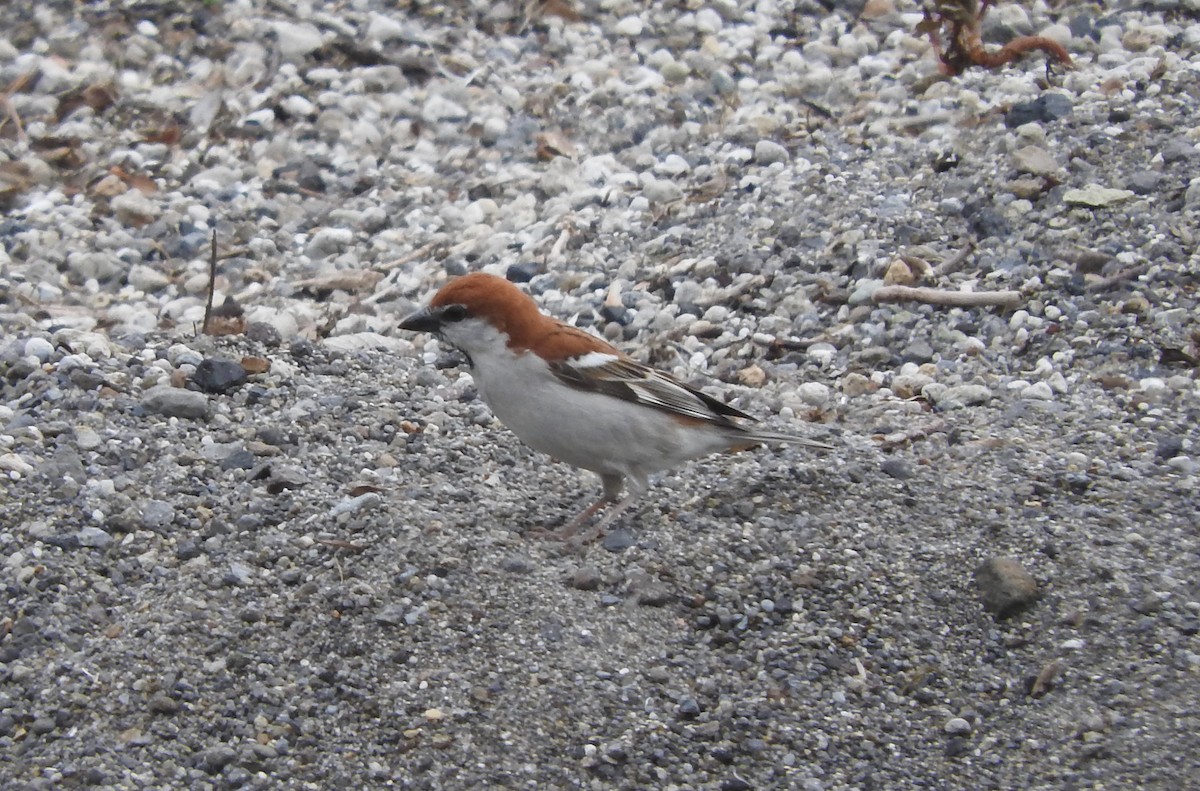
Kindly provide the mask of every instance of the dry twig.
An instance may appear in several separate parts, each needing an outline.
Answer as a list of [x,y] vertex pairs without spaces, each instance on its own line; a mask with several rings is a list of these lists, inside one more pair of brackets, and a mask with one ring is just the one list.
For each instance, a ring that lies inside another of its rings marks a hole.
[[15,128],[15,136],[18,141],[25,142],[26,136],[19,115],[12,103],[11,98],[14,94],[24,89],[37,73],[30,71],[17,76],[0,96],[0,103],[8,119],[0,119],[0,127],[1,129],[5,120],[11,120]]
[[1021,303],[1021,294],[1016,291],[967,292],[921,287],[895,286],[882,286],[874,292],[873,299],[876,303],[914,301],[928,304],[957,307],[990,306],[1015,307]]
[[1107,290],[1127,280],[1131,280],[1139,277],[1147,271],[1148,265],[1144,264],[1140,264],[1125,268],[1108,276],[1098,278],[1087,285],[1087,290],[1091,292],[1099,292]]
[[367,547],[363,545],[357,544],[341,539],[314,539],[314,543],[333,548],[358,553],[365,551]]
[[966,262],[975,250],[977,242],[974,238],[970,238],[962,249],[955,254],[938,265],[933,271],[934,278],[941,278],[958,271]]
[[209,334],[215,288],[215,283],[217,271],[217,241],[215,227],[212,232],[211,240],[210,259],[210,267],[205,309],[202,330],[203,334]]

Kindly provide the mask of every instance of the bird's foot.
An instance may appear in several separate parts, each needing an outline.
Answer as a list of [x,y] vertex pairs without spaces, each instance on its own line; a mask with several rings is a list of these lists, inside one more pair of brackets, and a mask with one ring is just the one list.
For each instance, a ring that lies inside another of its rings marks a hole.
[[590,505],[567,524],[557,529],[549,529],[539,528],[527,531],[526,535],[538,539],[565,543],[573,548],[580,549],[596,541],[603,536],[620,515],[632,504],[635,498],[631,495],[618,502],[614,503],[596,524],[585,530],[585,525],[603,508],[613,502],[610,498],[602,497]]

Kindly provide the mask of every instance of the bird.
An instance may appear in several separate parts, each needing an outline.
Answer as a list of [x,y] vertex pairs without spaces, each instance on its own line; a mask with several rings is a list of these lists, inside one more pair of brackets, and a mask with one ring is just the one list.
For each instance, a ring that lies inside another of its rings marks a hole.
[[401,330],[433,334],[466,355],[477,391],[492,413],[526,445],[559,461],[599,474],[603,495],[553,536],[570,539],[604,506],[612,506],[592,532],[597,537],[649,489],[651,475],[713,453],[739,451],[765,443],[785,443],[832,451],[832,446],[796,435],[757,429],[748,414],[664,372],[637,361],[598,336],[542,313],[533,298],[503,277],[477,271],[450,279],[425,306],[400,321]]

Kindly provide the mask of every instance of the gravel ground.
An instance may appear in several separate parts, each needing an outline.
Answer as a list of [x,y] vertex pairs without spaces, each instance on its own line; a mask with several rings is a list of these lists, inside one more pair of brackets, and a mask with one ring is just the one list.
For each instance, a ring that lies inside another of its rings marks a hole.
[[[1200,9],[1195,2],[1001,4],[983,24],[988,46],[1040,32],[1066,45],[1077,68],[1047,70],[1043,55],[942,80],[910,0],[859,3],[585,0],[530,5],[513,2],[56,2],[0,5],[0,529],[0,776],[4,788],[520,788],[1190,788],[1200,772],[1199,261]],[[774,448],[705,460],[663,476],[639,512],[582,552],[530,535],[561,523],[599,490],[594,478],[527,451],[490,417],[452,351],[394,326],[449,275],[477,268],[524,283],[544,307],[761,417],[767,425],[835,443],[836,453]],[[1015,291],[1016,306],[959,308],[882,299],[897,283],[961,292]],[[218,236],[220,335],[201,335],[212,230]]]

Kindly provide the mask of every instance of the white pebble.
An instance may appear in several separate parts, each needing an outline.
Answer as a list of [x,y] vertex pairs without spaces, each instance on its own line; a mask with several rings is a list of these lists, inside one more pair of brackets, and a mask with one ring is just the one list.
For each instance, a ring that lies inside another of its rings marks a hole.
[[403,25],[397,20],[391,17],[380,14],[373,14],[367,27],[365,35],[368,41],[380,42],[403,37],[405,31]]
[[635,37],[640,36],[644,28],[644,24],[640,18],[636,16],[627,16],[617,22],[613,29],[616,34],[622,36]]
[[690,170],[690,166],[684,158],[676,154],[670,154],[660,162],[656,164],[654,169],[656,173],[667,176],[674,177],[682,175],[686,173]]
[[1091,459],[1088,455],[1081,452],[1076,451],[1066,454],[1064,461],[1071,467],[1078,470],[1085,469],[1090,465]]
[[84,426],[80,426],[75,429],[74,433],[77,446],[82,450],[92,450],[99,446],[103,441],[99,434],[92,428]]
[[1036,382],[1025,388],[1021,393],[1021,397],[1025,399],[1036,400],[1053,400],[1053,392],[1049,384],[1045,382]]
[[1177,455],[1166,461],[1166,465],[1174,471],[1189,475],[1197,471],[1198,466],[1188,455]]
[[825,384],[817,382],[805,382],[797,387],[796,392],[800,399],[809,405],[819,407],[825,405],[829,401],[830,395],[830,390]]
[[291,115],[305,118],[313,116],[317,113],[317,107],[307,98],[298,94],[293,94],[283,98],[280,102],[281,108]]
[[754,159],[758,164],[767,165],[779,162],[785,162],[788,158],[788,150],[781,145],[770,140],[760,140],[755,144],[754,155]]
[[5,453],[0,455],[0,470],[11,473],[19,477],[28,476],[34,471],[34,467],[23,460],[21,457],[14,453]]
[[807,349],[807,355],[817,363],[821,365],[827,365],[834,359],[837,353],[837,349],[832,344],[826,343],[814,343]]
[[129,284],[140,291],[147,292],[154,292],[170,284],[170,279],[165,275],[151,267],[143,264],[135,264],[130,269],[127,276]]
[[683,195],[681,188],[672,181],[647,177],[642,187],[643,194],[648,201],[659,204],[670,203],[681,199]]
[[46,339],[39,337],[32,337],[27,340],[24,347],[24,355],[34,357],[43,363],[47,362],[53,354],[54,348],[52,344]]
[[294,23],[280,20],[274,22],[274,28],[277,36],[278,48],[285,61],[294,62],[301,60],[311,52],[321,47],[323,43],[322,35],[316,26],[310,23]]
[[696,13],[695,18],[695,26],[697,31],[703,34],[714,34],[718,32],[722,29],[723,23],[721,16],[718,12],[710,8],[705,8]]

